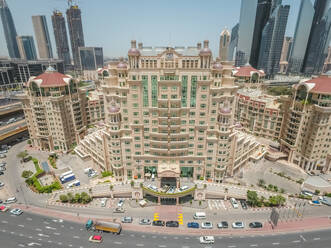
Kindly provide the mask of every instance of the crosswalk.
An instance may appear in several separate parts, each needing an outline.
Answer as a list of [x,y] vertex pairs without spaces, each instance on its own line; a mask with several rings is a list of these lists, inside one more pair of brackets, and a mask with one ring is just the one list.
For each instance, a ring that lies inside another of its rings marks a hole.
[[227,210],[227,208],[225,204],[224,200],[208,200],[208,208],[211,210],[215,209],[218,210]]

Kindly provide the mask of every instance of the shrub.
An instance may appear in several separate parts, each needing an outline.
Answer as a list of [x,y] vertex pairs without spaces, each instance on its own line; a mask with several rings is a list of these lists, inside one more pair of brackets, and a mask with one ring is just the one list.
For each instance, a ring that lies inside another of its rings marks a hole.
[[304,180],[305,179],[300,178],[302,179],[300,179],[296,181],[298,184],[302,184]]
[[112,176],[114,174],[110,171],[104,171],[101,173],[103,178],[104,177]]
[[285,193],[285,191],[282,187],[280,190],[280,193]]
[[61,202],[64,203],[68,202],[68,198],[67,195],[60,195],[60,197],[59,197]]
[[252,191],[248,190],[247,193],[247,202],[249,205],[254,207],[257,206],[259,201],[258,196],[256,191]]
[[265,185],[265,181],[263,179],[259,179],[258,182],[258,186],[263,187]]
[[17,154],[18,159],[19,158],[23,158],[27,156],[28,156],[28,155],[27,151],[23,151]]
[[114,186],[111,184],[109,187],[112,192]]
[[30,186],[34,185],[33,184],[33,179],[31,178],[29,178],[24,181]]
[[325,191],[324,196],[331,197],[331,193],[328,193],[326,192]]
[[31,145],[31,143],[32,143],[30,139],[27,141],[27,144]]
[[56,162],[56,156],[49,155],[51,156],[48,157],[48,159],[51,165],[54,169],[57,169]]
[[315,190],[315,195],[319,195],[320,194],[320,190]]
[[134,185],[134,181],[132,179],[130,183],[131,187],[135,186]]
[[24,170],[22,173],[22,177],[24,178],[28,178],[33,175],[33,172],[29,170]]

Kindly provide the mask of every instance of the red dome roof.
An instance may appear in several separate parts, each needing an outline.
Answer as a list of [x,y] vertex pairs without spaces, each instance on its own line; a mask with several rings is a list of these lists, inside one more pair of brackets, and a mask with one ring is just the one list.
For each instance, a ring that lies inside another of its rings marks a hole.
[[222,70],[223,66],[219,63],[215,63],[212,68],[215,70],[220,70],[218,71]]
[[199,52],[200,56],[210,56],[212,54],[210,49],[208,48],[202,48],[204,49],[200,50],[200,54]]
[[33,77],[29,79],[28,86],[29,84],[29,82],[33,82],[37,83],[39,87],[59,87],[68,85],[71,79],[72,79],[71,76],[65,75],[56,71],[52,68],[48,68],[45,72],[36,77]]
[[120,69],[127,69],[127,64],[121,61],[118,65],[117,63],[117,68]]
[[131,56],[139,56],[140,55],[140,51],[136,48],[132,48],[128,51],[128,55]]

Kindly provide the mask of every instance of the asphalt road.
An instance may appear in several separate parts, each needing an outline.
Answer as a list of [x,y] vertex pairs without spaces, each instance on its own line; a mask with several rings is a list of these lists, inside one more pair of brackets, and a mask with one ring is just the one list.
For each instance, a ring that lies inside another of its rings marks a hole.
[[[104,243],[98,244],[91,243],[87,240],[92,233],[85,230],[84,225],[38,215],[28,213],[24,213],[20,216],[15,216],[8,213],[0,213],[0,248],[29,247],[45,247],[49,248],[66,247],[84,248],[93,247],[109,247],[120,248],[143,247],[152,248],[156,247],[165,248],[194,248],[217,247],[224,248],[259,247],[278,247],[309,248],[313,247],[324,248],[329,248],[331,241],[330,230],[325,230],[293,234],[262,235],[240,236],[216,236],[214,245],[205,245],[199,244],[198,237],[185,235],[170,236],[165,234],[147,234],[136,232],[130,232],[123,230],[120,235],[102,234]],[[160,230],[167,230],[164,226]]]
[[8,125],[4,126],[1,127],[0,132],[1,135],[12,131],[21,127],[27,126],[26,125],[26,124],[25,120],[20,120],[18,121]]

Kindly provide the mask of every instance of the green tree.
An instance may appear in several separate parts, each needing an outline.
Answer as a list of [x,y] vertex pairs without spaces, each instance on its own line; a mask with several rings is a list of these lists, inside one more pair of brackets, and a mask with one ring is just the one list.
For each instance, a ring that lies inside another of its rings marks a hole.
[[114,186],[111,184],[109,187],[112,192]]
[[315,195],[319,195],[320,194],[320,190],[315,190]]
[[285,204],[286,200],[283,196],[279,195],[275,195],[277,196],[270,196],[269,201],[270,205],[273,206],[281,206]]
[[263,187],[265,185],[265,181],[263,179],[259,179],[258,182],[258,186]]
[[33,172],[29,170],[24,170],[22,173],[22,177],[24,178],[28,178],[33,175]]
[[134,181],[132,179],[130,183],[131,187],[135,186],[134,185]]
[[82,197],[81,199],[81,194],[77,193],[76,192],[74,199],[76,203],[81,203]]
[[27,151],[21,151],[23,152],[19,152],[17,155],[18,158],[23,158],[27,156],[28,156],[28,155]]
[[257,205],[259,201],[258,196],[256,191],[252,191],[248,190],[247,193],[247,200],[248,204],[254,207],[257,206]]
[[60,197],[59,197],[61,202],[64,203],[68,202],[68,198],[67,195],[60,195]]

